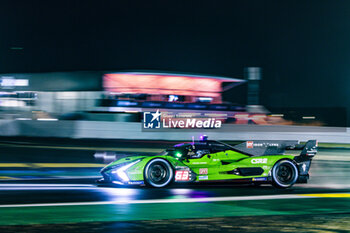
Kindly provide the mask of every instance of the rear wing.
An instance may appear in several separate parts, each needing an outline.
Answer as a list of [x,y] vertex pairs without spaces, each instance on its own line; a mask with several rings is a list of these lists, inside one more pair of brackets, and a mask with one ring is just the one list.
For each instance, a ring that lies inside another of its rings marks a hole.
[[316,155],[317,151],[317,149],[318,145],[317,140],[311,140],[307,141],[303,148],[301,153],[300,156],[305,156],[312,157]]
[[255,140],[253,141],[247,141],[237,145],[233,146],[234,149],[245,154],[252,156],[275,155],[283,155],[286,150],[302,150],[299,156],[305,156],[314,157],[317,152],[317,140],[310,140],[305,143],[307,144],[300,144],[300,142],[296,140]]

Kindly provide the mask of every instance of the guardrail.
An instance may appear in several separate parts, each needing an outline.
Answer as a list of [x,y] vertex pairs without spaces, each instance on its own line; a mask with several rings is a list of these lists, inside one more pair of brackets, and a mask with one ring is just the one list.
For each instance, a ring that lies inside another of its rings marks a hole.
[[275,125],[271,126],[263,125],[244,125],[224,124],[221,129],[194,130],[188,129],[173,129],[165,131],[142,131],[142,127],[141,123],[127,122],[112,122],[90,121],[49,121],[15,120],[0,120],[0,136],[18,136],[41,137],[85,138],[116,139],[162,140],[191,140],[192,136],[196,138],[203,134],[208,135],[210,139],[221,140],[294,140],[306,141],[312,139],[316,139],[320,142],[339,143],[350,143],[350,128],[299,126],[279,126]]

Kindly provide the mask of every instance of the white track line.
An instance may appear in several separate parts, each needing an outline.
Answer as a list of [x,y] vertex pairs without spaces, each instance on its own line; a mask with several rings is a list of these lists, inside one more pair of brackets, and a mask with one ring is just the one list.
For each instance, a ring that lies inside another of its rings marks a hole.
[[350,188],[350,184],[335,184],[333,183],[315,184],[310,183],[306,185],[306,186],[302,184],[294,186],[297,187],[314,188],[319,188],[336,189],[348,189]]
[[46,207],[69,206],[77,206],[100,205],[113,205],[136,204],[145,204],[168,203],[192,203],[211,202],[234,201],[241,201],[260,200],[264,200],[287,199],[297,199],[314,198],[318,198],[311,196],[287,195],[263,195],[261,196],[250,196],[240,197],[236,196],[222,197],[195,198],[166,199],[161,199],[139,200],[134,200],[112,201],[86,202],[80,202],[58,203],[53,203],[31,204],[16,204],[0,205],[0,208],[29,207]]

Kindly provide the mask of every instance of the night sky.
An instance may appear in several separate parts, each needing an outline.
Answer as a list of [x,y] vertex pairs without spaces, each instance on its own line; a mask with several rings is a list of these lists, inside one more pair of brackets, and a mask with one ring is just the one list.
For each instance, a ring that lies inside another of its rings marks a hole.
[[243,68],[249,66],[259,66],[263,68],[262,94],[262,103],[268,106],[323,107],[332,106],[347,107],[350,103],[349,87],[350,81],[350,1],[249,1],[245,0],[237,1],[178,1],[133,1],[129,0],[123,1],[76,1],[72,0],[46,1],[6,1],[0,0],[0,73],[88,70],[119,70],[142,69],[189,72],[243,78]]

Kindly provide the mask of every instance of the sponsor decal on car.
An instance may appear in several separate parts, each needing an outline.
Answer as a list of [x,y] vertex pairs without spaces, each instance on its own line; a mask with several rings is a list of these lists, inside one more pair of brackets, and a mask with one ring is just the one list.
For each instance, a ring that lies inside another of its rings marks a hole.
[[144,181],[129,181],[128,184],[134,184],[137,185],[135,184],[140,185],[144,184]]
[[254,143],[254,141],[247,141],[246,144],[246,148],[262,147],[278,147],[281,145],[277,143],[263,142],[258,142]]
[[304,173],[306,170],[306,166],[308,166],[304,163],[303,162],[302,167]]
[[265,181],[268,179],[265,177],[260,177],[256,178],[253,178],[252,181]]
[[187,170],[177,170],[175,174],[175,181],[188,181],[189,179],[189,171]]
[[268,160],[267,158],[255,158],[251,160],[251,163],[254,164],[266,164]]
[[189,167],[183,166],[176,166],[175,169],[178,170],[190,170]]
[[249,148],[253,148],[254,146],[253,141],[247,141],[246,143],[246,147]]
[[199,176],[198,179],[201,180],[207,180],[208,178],[208,176]]
[[278,147],[281,145],[277,143],[263,142],[261,143],[253,143],[253,146],[256,147]]
[[199,170],[199,174],[202,175],[208,174],[208,168],[200,168]]
[[207,162],[194,162],[191,164],[207,164]]

